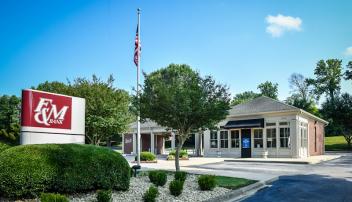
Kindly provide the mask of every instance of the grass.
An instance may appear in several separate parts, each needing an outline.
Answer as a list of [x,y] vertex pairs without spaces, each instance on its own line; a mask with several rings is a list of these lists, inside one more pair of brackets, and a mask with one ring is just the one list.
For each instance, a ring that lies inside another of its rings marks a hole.
[[348,148],[347,142],[343,136],[332,136],[328,137],[325,137],[325,149],[328,151],[339,151],[352,150],[352,148]]
[[[217,186],[222,187],[229,189],[233,189],[232,190],[240,188],[254,183],[258,181],[254,180],[251,180],[243,178],[230,177],[222,176],[215,176],[216,182],[217,182]],[[140,172],[139,172],[138,176],[148,176],[148,171],[142,171]],[[173,176],[175,172],[173,171],[171,171],[161,170],[167,173],[168,175],[172,175]],[[195,175],[197,175],[196,173]]]
[[215,176],[217,183],[218,186],[230,189],[237,189],[254,183],[258,181],[252,180],[250,180],[242,178],[229,177],[221,176]]

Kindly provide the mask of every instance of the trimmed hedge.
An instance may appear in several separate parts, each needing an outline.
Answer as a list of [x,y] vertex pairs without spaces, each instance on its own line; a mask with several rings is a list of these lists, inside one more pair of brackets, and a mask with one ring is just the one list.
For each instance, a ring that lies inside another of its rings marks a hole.
[[184,181],[176,180],[174,180],[170,182],[169,187],[170,193],[175,196],[179,196],[182,193],[183,189]]
[[167,180],[167,176],[166,172],[162,171],[149,171],[148,176],[151,182],[157,186],[164,186],[166,184]]
[[98,190],[97,193],[97,202],[111,202],[112,200],[112,191],[110,190]]
[[40,196],[40,201],[43,202],[69,202],[69,201],[66,196],[58,194],[50,193],[42,193]]
[[198,177],[198,184],[201,190],[213,190],[216,186],[216,181],[215,176],[211,175],[200,175],[202,176]]
[[42,145],[23,145],[10,148],[0,154],[0,195],[11,198],[30,197],[34,197],[43,192],[55,192],[64,193],[83,192],[92,190],[103,189],[126,190],[129,188],[130,174],[130,168],[128,162],[118,153],[106,148],[90,145],[66,144],[44,144]]
[[183,181],[184,182],[185,181],[187,177],[187,173],[182,171],[176,171],[174,175],[174,179],[177,180]]
[[[167,158],[167,160],[175,160],[176,151],[175,150],[171,150],[168,155]],[[180,154],[179,155],[180,159],[188,159],[188,154],[186,150],[180,150]]]
[[148,190],[144,193],[143,197],[143,201],[146,202],[153,202],[157,201],[155,199],[158,197],[159,193],[158,188],[153,186],[150,186]]
[[[149,152],[141,152],[140,155],[140,160],[143,161],[153,161],[157,158],[156,157],[153,153]],[[135,158],[135,161],[137,161],[137,155]]]
[[[188,154],[186,150],[180,150],[180,155],[179,153],[180,158],[185,157],[183,158],[188,158]],[[176,154],[176,150],[171,150],[169,153],[169,155],[175,156]]]

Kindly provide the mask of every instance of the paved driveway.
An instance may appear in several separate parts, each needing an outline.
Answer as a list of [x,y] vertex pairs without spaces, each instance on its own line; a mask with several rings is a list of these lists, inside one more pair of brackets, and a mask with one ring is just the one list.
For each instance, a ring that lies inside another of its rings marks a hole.
[[307,201],[332,202],[330,201],[339,202],[343,202],[352,201],[352,153],[344,154],[341,158],[315,165],[307,165],[300,168],[302,174],[281,175],[278,180],[274,182],[270,186],[259,191],[253,195],[246,198],[242,201],[249,202],[260,201],[264,202],[281,201]]
[[220,162],[201,165],[189,166],[188,167],[210,170],[214,172],[223,174],[230,173],[234,176],[244,177],[252,179],[263,180],[278,176],[280,179],[274,182],[270,186],[259,191],[243,200],[247,202],[262,201],[316,201],[334,201],[332,202],[352,201],[352,153],[342,153],[341,158],[313,165],[295,164],[269,163],[232,162]]
[[282,176],[270,186],[259,191],[253,195],[243,200],[243,202],[258,202],[256,201],[266,202],[293,201],[291,202],[302,201],[333,202],[345,202],[352,201],[352,182],[342,178],[332,178],[328,176],[320,175],[293,175],[291,176]]

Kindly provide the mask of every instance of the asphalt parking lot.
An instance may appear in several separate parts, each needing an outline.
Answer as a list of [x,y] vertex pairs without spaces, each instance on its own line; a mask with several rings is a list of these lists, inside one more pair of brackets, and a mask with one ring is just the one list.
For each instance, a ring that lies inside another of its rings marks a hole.
[[272,183],[272,184],[250,196],[247,196],[243,201],[247,202],[262,201],[319,201],[328,201],[339,202],[352,201],[352,153],[342,153],[340,158],[325,162],[313,165],[307,164],[294,164],[272,163],[237,162],[221,162],[192,166],[197,168],[211,170],[218,173],[233,173],[234,176],[239,174],[243,177],[262,179],[268,179],[274,177],[280,178]]
[[273,182],[270,186],[259,191],[253,195],[243,200],[243,202],[256,202],[260,201],[262,202],[285,201],[290,201],[294,202],[299,201],[336,202],[343,202],[352,201],[352,181],[347,180],[342,178],[332,178],[328,176],[324,175],[293,175],[291,176],[280,176],[278,181]]

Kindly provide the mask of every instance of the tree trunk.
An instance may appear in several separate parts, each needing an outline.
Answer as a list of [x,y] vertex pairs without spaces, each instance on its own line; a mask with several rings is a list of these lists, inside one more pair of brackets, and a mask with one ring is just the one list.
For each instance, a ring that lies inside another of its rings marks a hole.
[[351,148],[352,135],[345,135],[345,138],[347,142],[348,148]]
[[180,171],[179,157],[180,151],[181,150],[183,145],[185,141],[181,134],[180,133],[178,139],[179,139],[175,154],[175,165],[176,171]]

